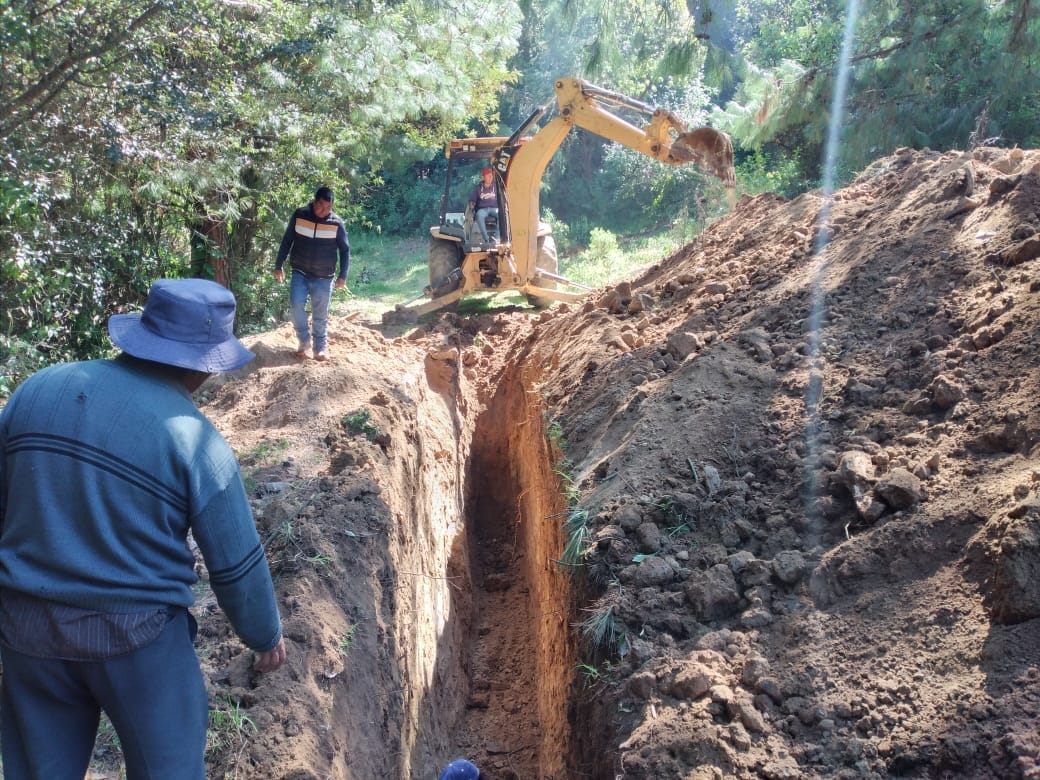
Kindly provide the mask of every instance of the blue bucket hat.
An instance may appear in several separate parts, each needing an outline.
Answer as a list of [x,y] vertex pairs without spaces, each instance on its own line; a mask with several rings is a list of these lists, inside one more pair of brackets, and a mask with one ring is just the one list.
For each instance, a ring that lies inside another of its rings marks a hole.
[[234,335],[233,330],[236,302],[231,292],[217,283],[201,279],[163,279],[152,284],[142,313],[112,315],[108,322],[109,335],[114,344],[132,356],[173,366],[209,373],[233,370],[245,365],[255,357]]
[[449,763],[441,772],[437,780],[479,780],[480,772],[476,766],[467,760],[463,759],[457,759]]

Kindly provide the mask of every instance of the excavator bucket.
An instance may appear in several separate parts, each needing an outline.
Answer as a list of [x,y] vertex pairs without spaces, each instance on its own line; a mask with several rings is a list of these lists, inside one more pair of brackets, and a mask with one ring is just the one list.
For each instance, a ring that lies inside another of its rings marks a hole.
[[672,142],[672,158],[682,162],[695,162],[699,167],[720,179],[726,187],[732,188],[736,186],[733,147],[730,137],[725,133],[708,127],[701,127],[677,136]]

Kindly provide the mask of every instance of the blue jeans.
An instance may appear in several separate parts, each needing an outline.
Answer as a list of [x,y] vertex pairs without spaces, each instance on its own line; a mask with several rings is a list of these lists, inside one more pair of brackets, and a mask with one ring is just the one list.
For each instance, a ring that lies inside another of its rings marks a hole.
[[83,780],[92,754],[102,709],[107,714],[119,737],[129,780],[172,778],[179,780],[205,780],[204,756],[208,721],[207,693],[192,642],[187,610],[178,609],[156,640],[137,650],[105,660],[88,662],[44,659],[23,655],[3,646],[3,683],[0,692],[0,732],[4,775],[11,780]]
[[[486,218],[490,215],[498,218],[499,210],[496,206],[492,208],[481,208],[476,210],[475,217],[477,225],[485,243],[489,242],[489,238],[485,222]],[[499,236],[497,222],[494,231],[494,238],[498,240]]]
[[327,320],[334,279],[328,278],[310,277],[299,271],[293,269],[290,284],[290,304],[292,321],[300,343],[305,346],[312,342],[311,324],[308,320],[306,305],[309,296],[311,304],[311,316],[313,331],[313,344],[315,353],[324,351],[327,345]]

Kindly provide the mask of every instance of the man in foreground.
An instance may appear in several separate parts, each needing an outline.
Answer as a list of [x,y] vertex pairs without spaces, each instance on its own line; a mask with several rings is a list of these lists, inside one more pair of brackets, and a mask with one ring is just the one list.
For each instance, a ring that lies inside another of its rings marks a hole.
[[[280,282],[284,282],[285,276],[283,266],[286,259],[291,258],[290,304],[292,320],[298,338],[297,357],[304,358],[310,345],[313,329],[313,355],[316,360],[323,361],[327,359],[327,320],[333,285],[338,289],[345,287],[350,258],[350,250],[344,221],[331,210],[335,194],[327,187],[319,187],[310,204],[295,211],[287,226],[277,256],[274,276]],[[306,309],[308,296],[311,303],[311,321],[309,324]],[[336,276],[337,255],[339,260],[339,272]]]
[[156,281],[142,313],[110,317],[109,337],[124,352],[116,358],[51,366],[23,382],[0,413],[0,654],[3,663],[0,732],[4,776],[10,780],[83,778],[88,766],[102,709],[120,737],[128,778],[203,779],[208,709],[207,696],[193,642],[196,625],[187,608],[193,603],[194,557],[186,539],[190,531],[207,565],[212,589],[240,639],[257,653],[254,667],[264,673],[281,667],[286,652],[271,577],[233,452],[214,426],[196,408],[190,396],[212,373],[240,368],[254,357],[233,334],[235,302],[230,292],[213,282],[195,279]]

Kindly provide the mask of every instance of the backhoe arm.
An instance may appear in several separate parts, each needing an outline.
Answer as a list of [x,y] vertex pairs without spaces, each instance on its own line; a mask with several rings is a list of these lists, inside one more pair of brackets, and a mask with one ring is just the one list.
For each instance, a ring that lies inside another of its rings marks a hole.
[[[655,108],[635,99],[600,88],[578,79],[557,79],[555,84],[560,115],[577,126],[633,149],[667,164],[676,165],[695,162],[730,186],[734,185],[732,145],[726,135],[706,127],[689,134],[686,126],[676,115],[662,108]],[[644,127],[636,127],[608,110],[605,106],[623,107],[637,112],[649,118],[649,123]]]
[[[550,110],[551,104],[535,111],[531,116],[493,156],[492,165],[505,181],[508,228],[520,278],[529,278],[534,268],[539,220],[539,190],[544,169],[572,128],[576,126],[645,154],[666,164],[677,165],[692,162],[721,180],[728,187],[736,186],[732,143],[726,134],[707,127],[688,131],[682,121],[669,111],[653,107],[632,98],[597,87],[577,78],[560,78],[555,81],[557,114],[522,144],[520,138]],[[608,107],[629,109],[648,117],[648,124],[641,129],[611,112]]]

